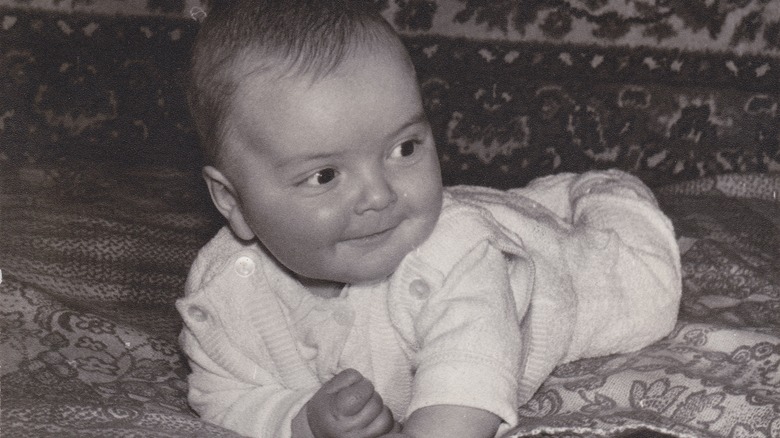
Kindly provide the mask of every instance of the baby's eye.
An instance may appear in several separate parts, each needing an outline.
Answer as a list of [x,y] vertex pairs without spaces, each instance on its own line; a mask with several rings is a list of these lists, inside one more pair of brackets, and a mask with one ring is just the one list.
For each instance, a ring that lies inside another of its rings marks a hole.
[[326,168],[316,172],[305,180],[304,184],[314,186],[324,185],[330,182],[335,179],[338,173],[335,169],[331,168]]
[[414,154],[416,150],[417,145],[417,141],[413,140],[407,140],[394,148],[390,156],[394,158],[408,157]]

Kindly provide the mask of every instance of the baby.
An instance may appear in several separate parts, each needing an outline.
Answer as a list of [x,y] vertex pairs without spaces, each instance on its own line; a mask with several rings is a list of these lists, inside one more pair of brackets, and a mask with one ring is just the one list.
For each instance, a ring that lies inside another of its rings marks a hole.
[[214,203],[228,223],[199,253],[177,307],[186,323],[180,339],[191,364],[189,402],[204,419],[253,437],[372,437],[390,435],[418,437],[492,437],[517,424],[517,407],[528,401],[556,365],[579,358],[636,350],[666,335],[674,326],[681,287],[679,256],[671,224],[659,210],[652,194],[637,178],[615,171],[555,175],[537,180],[525,188],[504,191],[475,187],[443,188],[434,140],[425,116],[413,66],[399,38],[367,0],[228,0],[215,4],[201,28],[194,52],[190,101],[207,160],[203,174]]

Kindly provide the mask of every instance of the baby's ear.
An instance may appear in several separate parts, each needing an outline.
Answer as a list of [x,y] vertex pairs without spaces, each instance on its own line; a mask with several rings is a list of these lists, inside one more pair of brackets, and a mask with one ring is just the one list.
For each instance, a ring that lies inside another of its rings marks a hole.
[[241,207],[240,200],[233,186],[223,173],[211,165],[203,168],[202,174],[207,186],[213,202],[220,213],[226,218],[231,229],[240,239],[247,240],[252,240],[255,236],[245,219]]

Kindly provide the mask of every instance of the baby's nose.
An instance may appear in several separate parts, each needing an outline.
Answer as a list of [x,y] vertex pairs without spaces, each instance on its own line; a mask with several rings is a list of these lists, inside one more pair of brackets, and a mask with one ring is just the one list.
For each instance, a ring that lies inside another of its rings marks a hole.
[[366,177],[364,181],[363,188],[360,198],[355,207],[356,214],[362,214],[368,211],[381,211],[397,201],[397,195],[392,186],[382,174],[371,174]]

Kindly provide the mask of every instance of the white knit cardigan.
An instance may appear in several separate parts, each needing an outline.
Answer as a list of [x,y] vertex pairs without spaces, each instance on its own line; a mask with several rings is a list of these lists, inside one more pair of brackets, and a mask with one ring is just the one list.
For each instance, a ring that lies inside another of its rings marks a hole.
[[322,383],[344,368],[354,367],[371,380],[395,415],[401,420],[420,407],[441,404],[457,404],[488,410],[504,420],[502,430],[517,423],[516,407],[528,400],[556,365],[576,359],[639,349],[667,334],[675,323],[681,288],[679,254],[670,222],[659,210],[650,191],[638,179],[617,171],[557,175],[537,180],[526,188],[507,191],[461,186],[446,189],[441,216],[430,239],[406,257],[393,276],[379,283],[348,286],[337,299],[313,297],[257,244],[238,242],[226,228],[202,249],[190,272],[185,297],[176,303],[186,325],[180,339],[192,367],[189,398],[192,406],[206,419],[249,436],[289,437],[291,420]]

